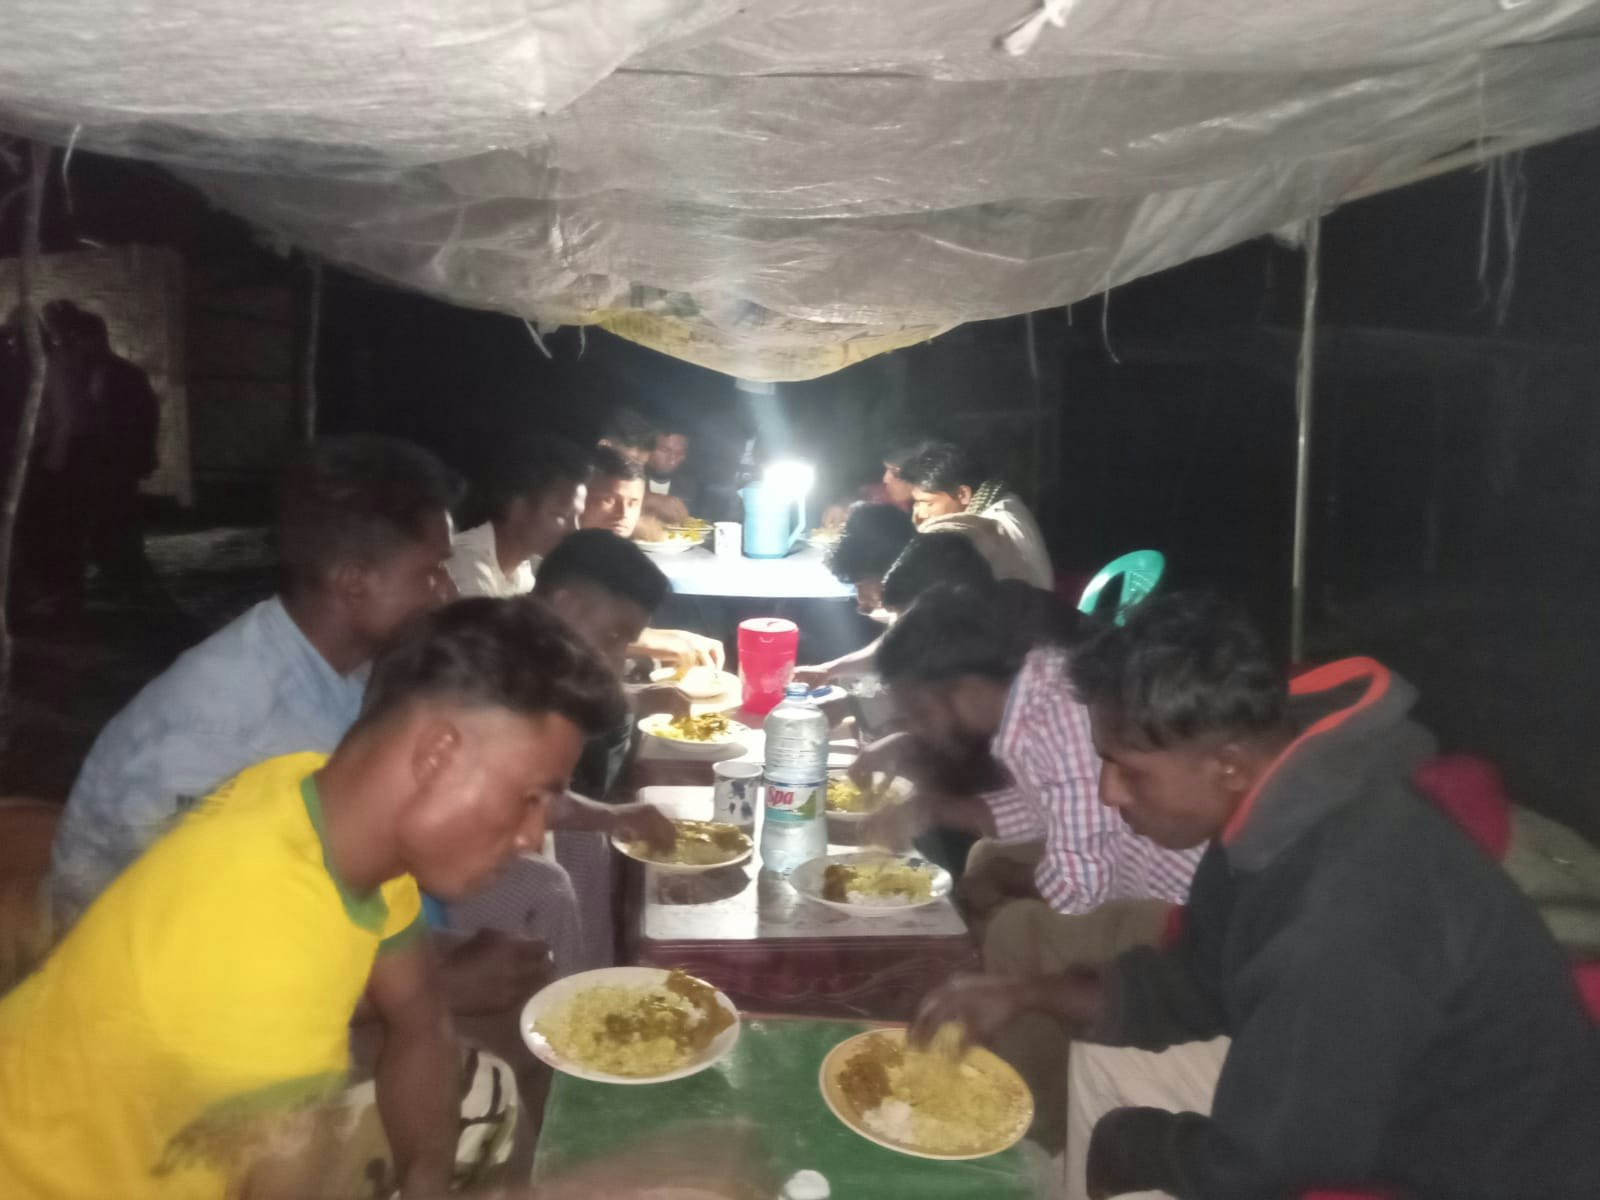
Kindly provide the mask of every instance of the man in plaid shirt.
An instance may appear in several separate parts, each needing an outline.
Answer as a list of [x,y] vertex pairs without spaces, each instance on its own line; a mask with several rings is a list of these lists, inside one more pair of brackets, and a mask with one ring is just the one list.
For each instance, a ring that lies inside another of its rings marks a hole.
[[[878,668],[919,742],[972,754],[987,749],[1009,777],[1010,782],[980,797],[982,804],[926,796],[921,815],[935,823],[957,823],[1005,844],[1043,843],[1030,888],[1003,887],[1015,897],[1042,899],[1056,914],[1086,914],[1113,900],[1148,900],[1182,904],[1200,853],[1196,850],[1170,851],[1133,832],[1119,814],[1098,802],[1099,759],[1092,743],[1087,712],[1074,696],[1067,675],[1070,650],[1048,642],[1030,647],[996,615],[980,593],[937,587],[920,598],[883,639]],[[987,847],[967,869],[989,865],[1002,856]]]
[[[987,593],[941,586],[924,593],[888,632],[878,653],[878,670],[919,744],[947,759],[989,752],[1010,782],[975,799],[942,796],[925,789],[891,818],[946,824],[984,835],[969,857],[962,883],[970,917],[983,922],[982,945],[985,972],[1017,978],[1048,976],[1074,966],[1103,964],[1130,947],[1158,943],[1175,905],[1183,904],[1201,849],[1171,851],[1134,832],[1118,812],[1099,803],[1100,760],[1093,745],[1087,711],[1074,694],[1068,674],[1071,649],[1048,640],[1035,640],[1002,618]],[[1024,1012],[993,1047],[1022,1071],[1034,1092],[1038,1114],[1032,1137],[1052,1149],[1064,1140],[1066,1043],[1059,1024]]]

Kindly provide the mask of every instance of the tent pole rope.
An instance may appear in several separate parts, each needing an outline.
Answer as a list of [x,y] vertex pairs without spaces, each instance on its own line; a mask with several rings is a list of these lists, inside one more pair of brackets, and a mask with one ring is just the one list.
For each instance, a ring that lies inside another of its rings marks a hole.
[[1304,246],[1305,266],[1302,324],[1296,376],[1296,457],[1291,596],[1290,662],[1297,665],[1304,661],[1305,639],[1306,578],[1310,456],[1314,395],[1314,365],[1320,257],[1320,218],[1314,217],[1306,221]]
[[28,379],[0,514],[0,698],[8,693],[14,645],[8,615],[17,521],[43,397],[46,371],[44,347],[34,300],[34,285],[40,253],[42,212],[51,152],[47,145],[36,141],[30,145],[31,165],[19,260],[18,298],[28,370]]

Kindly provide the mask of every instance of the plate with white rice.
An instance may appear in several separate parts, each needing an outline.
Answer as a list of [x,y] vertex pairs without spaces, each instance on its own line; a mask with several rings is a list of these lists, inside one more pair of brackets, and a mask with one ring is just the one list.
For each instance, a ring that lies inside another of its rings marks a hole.
[[522,1038],[536,1057],[558,1071],[590,1081],[631,1085],[663,1082],[688,1077],[719,1063],[733,1051],[740,1033],[740,1014],[726,995],[705,982],[681,972],[658,968],[629,966],[597,969],[569,976],[549,984],[527,1002],[521,1015]]
[[926,1049],[916,1050],[907,1045],[904,1028],[872,1030],[842,1041],[823,1059],[818,1083],[827,1106],[844,1125],[876,1144],[907,1155],[940,1160],[969,1160],[1003,1152],[1022,1138],[1033,1121],[1034,1105],[1031,1091],[1016,1070],[989,1051],[976,1047],[960,1051],[958,1027],[944,1026]]
[[789,882],[799,894],[814,902],[860,916],[889,916],[937,903],[950,895],[953,879],[945,869],[913,854],[895,854],[880,849],[831,854],[806,861],[792,871]]

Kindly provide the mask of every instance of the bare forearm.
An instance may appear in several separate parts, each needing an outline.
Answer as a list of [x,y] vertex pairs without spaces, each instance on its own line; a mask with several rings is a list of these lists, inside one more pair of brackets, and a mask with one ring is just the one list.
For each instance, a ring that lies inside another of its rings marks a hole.
[[1104,988],[1099,972],[1086,968],[1073,968],[1060,975],[1035,977],[1017,982],[1021,1007],[1053,1016],[1069,1029],[1083,1029],[1095,1025],[1104,1007]]
[[607,831],[611,828],[612,811],[610,806],[569,791],[560,797],[548,808],[547,824],[550,828],[557,829],[587,831]]
[[442,1196],[448,1190],[453,1170],[458,1124],[458,1066],[456,1050],[447,1015],[441,1006],[430,1028],[420,1026],[403,1031],[390,1030],[375,1070],[377,1106],[394,1156],[403,1196]]

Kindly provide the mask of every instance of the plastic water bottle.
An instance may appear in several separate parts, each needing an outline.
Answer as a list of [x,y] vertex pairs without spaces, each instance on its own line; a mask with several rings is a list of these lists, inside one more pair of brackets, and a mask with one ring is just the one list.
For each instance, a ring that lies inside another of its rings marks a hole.
[[784,697],[768,715],[763,725],[766,746],[764,819],[759,846],[764,870],[786,877],[799,864],[826,853],[827,837],[825,810],[829,725],[826,717],[810,697],[806,684],[790,683],[785,689]]

